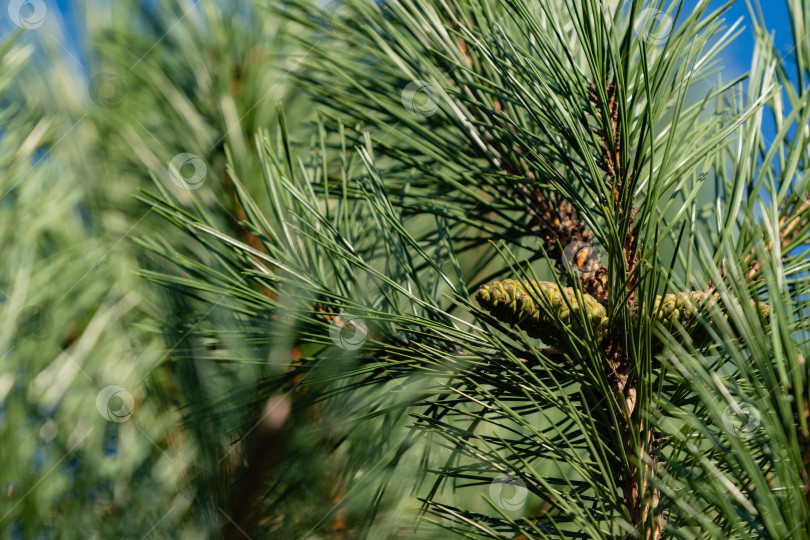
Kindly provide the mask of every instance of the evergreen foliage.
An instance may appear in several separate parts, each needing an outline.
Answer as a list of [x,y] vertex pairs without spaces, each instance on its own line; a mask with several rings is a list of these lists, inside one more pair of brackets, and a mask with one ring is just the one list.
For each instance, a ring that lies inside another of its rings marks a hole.
[[160,4],[131,1],[118,4],[108,25],[93,26],[95,3],[87,3],[87,98],[58,100],[57,82],[69,71],[44,36],[36,54],[27,33],[3,46],[0,79],[4,83],[0,231],[6,258],[0,274],[3,360],[0,364],[0,525],[6,537],[348,538],[810,538],[810,383],[807,243],[810,239],[810,4],[787,0],[793,31],[790,55],[779,54],[756,2],[749,7],[756,52],[744,77],[724,81],[722,54],[742,28],[708,3],[581,0],[410,0],[315,2]]

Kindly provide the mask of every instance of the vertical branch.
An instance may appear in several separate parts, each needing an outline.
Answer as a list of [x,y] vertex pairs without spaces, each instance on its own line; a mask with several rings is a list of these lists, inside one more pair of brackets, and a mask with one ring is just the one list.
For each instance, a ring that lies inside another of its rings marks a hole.
[[261,420],[245,442],[248,449],[245,461],[239,472],[241,480],[235,493],[230,510],[227,514],[228,522],[223,531],[223,538],[230,539],[244,538],[255,526],[258,510],[265,493],[266,481],[282,460],[284,453],[284,440],[282,429],[290,416],[291,406],[289,399],[277,393],[267,401],[262,411]]
[[[618,441],[622,451],[616,454],[626,456],[621,465],[616,470],[617,480],[623,491],[623,504],[629,513],[632,524],[639,533],[644,530],[644,540],[658,540],[663,533],[661,519],[653,514],[660,498],[659,492],[650,486],[650,478],[656,474],[659,465],[656,460],[649,457],[657,443],[651,429],[636,411],[639,379],[630,377],[637,363],[624,348],[623,339],[610,338],[607,351],[609,366],[607,376],[620,410]],[[616,87],[613,76],[609,76],[605,84],[605,94],[599,92],[596,83],[589,84],[589,99],[594,107],[597,124],[592,130],[599,138],[600,156],[597,163],[605,173],[605,181],[613,196],[613,207],[621,221],[626,208],[631,208],[633,201],[627,204],[625,186],[633,172],[624,168],[621,158],[623,142],[619,124],[620,116],[619,104],[616,98]],[[633,224],[640,208],[634,207],[627,218],[627,230],[622,246],[625,264],[624,275],[628,276],[627,289],[630,293],[628,299],[632,300],[637,277],[638,252],[640,245],[638,237],[640,223]]]
[[[594,106],[594,114],[598,126],[591,129],[600,139],[599,146],[601,153],[597,163],[606,174],[605,182],[610,189],[613,196],[613,205],[620,219],[625,212],[622,202],[624,187],[632,174],[632,170],[625,171],[621,158],[621,152],[623,145],[619,123],[619,104],[616,98],[616,87],[613,76],[609,76],[606,82],[606,100],[602,99],[594,82],[589,85],[589,99]],[[639,249],[638,234],[640,224],[633,224],[640,207],[635,207],[630,213],[627,230],[623,247],[625,255],[625,275],[631,276],[626,289],[632,290],[637,281],[636,270]],[[631,291],[630,298],[634,297]]]

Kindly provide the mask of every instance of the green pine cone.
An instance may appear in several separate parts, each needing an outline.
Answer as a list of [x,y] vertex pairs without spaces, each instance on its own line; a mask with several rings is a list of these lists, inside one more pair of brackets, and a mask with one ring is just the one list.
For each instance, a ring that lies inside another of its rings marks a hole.
[[[656,297],[653,308],[653,313],[657,316],[657,320],[669,328],[676,321],[683,325],[687,324],[698,310],[711,310],[717,307],[720,298],[719,294],[702,291],[689,291],[671,294]],[[767,304],[761,302],[756,304],[761,317],[766,318],[770,312]]]
[[656,296],[653,307],[653,313],[664,326],[671,328],[673,323],[677,321],[681,324],[686,324],[690,319],[693,313],[700,308],[710,308],[717,304],[718,295],[700,291],[685,291],[687,292],[672,293],[661,296]]
[[[480,287],[476,294],[476,299],[481,306],[501,321],[523,329],[530,337],[542,339],[545,343],[555,346],[560,344],[560,334],[553,322],[555,314],[565,324],[581,335],[582,331],[579,310],[583,309],[594,333],[599,340],[606,336],[608,320],[605,308],[594,298],[587,294],[582,294],[582,307],[578,302],[574,290],[569,287],[560,288],[555,283],[532,280],[522,282],[512,279],[494,281]],[[700,291],[687,291],[655,297],[653,312],[659,322],[671,330],[676,323],[686,326],[698,310],[714,309],[718,304],[719,294]],[[535,296],[542,295],[550,305],[550,310],[543,304],[537,306],[529,293],[530,289]],[[769,306],[758,302],[757,307],[763,319],[769,315]],[[633,320],[638,321],[638,311]],[[564,294],[568,299],[568,305],[564,300]],[[695,329],[697,335],[702,329]]]
[[[576,331],[581,332],[581,318],[577,312],[584,308],[586,317],[598,339],[605,337],[607,329],[607,316],[605,308],[587,293],[582,295],[582,306],[578,302],[574,290],[568,287],[560,288],[554,283],[532,280],[522,282],[511,279],[500,281],[496,281],[480,287],[476,294],[476,299],[481,306],[500,320],[523,329],[531,337],[541,339],[549,345],[559,345],[559,332],[554,324],[553,313],[567,326],[571,327]],[[542,304],[537,306],[529,293],[530,289],[536,298],[542,295],[548,302],[550,309]],[[563,294],[568,298],[568,305],[564,300]]]

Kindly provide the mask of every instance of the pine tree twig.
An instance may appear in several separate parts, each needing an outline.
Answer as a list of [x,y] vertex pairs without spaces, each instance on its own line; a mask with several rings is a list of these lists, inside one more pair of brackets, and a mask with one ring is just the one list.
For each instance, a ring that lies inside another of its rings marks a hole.
[[[591,129],[601,139],[600,148],[603,156],[597,162],[602,169],[606,172],[611,182],[615,183],[616,179],[621,177],[621,166],[619,158],[621,147],[621,143],[618,130],[618,103],[616,99],[616,88],[610,76],[606,85],[607,93],[607,102],[604,108],[610,116],[609,120],[610,140],[604,127],[596,127]],[[595,117],[599,123],[604,124],[601,110],[602,102],[594,82],[589,84],[589,99],[595,106],[596,110]],[[614,187],[614,202],[618,203],[618,190]],[[611,140],[614,145],[611,149]]]
[[[614,392],[614,396],[619,406],[619,420],[620,424],[619,443],[627,459],[617,471],[617,482],[622,486],[624,498],[623,503],[630,515],[632,524],[638,532],[645,531],[645,540],[657,540],[663,533],[660,516],[651,516],[661,496],[648,482],[657,472],[657,465],[645,463],[643,459],[657,443],[654,436],[645,426],[645,419],[636,417],[637,381],[631,379],[634,363],[629,353],[624,350],[623,340],[611,338],[607,354],[610,366],[606,374]],[[595,116],[600,127],[594,128],[594,132],[600,139],[600,149],[603,156],[598,162],[607,175],[606,181],[613,194],[613,204],[620,220],[623,216],[624,210],[622,196],[631,173],[623,170],[621,156],[622,140],[619,122],[619,105],[613,76],[608,76],[606,83],[606,103],[602,99],[594,82],[590,85],[589,98],[597,112]],[[628,297],[632,312],[634,308],[634,287],[637,282],[640,244],[638,234],[641,223],[634,223],[641,207],[633,207],[628,220],[627,232],[622,247],[625,257],[625,275],[630,277],[627,281]],[[610,116],[606,124],[602,110]]]
[[249,448],[245,463],[240,469],[239,474],[241,480],[236,484],[237,488],[228,515],[228,522],[223,531],[223,538],[227,540],[242,539],[254,529],[261,501],[264,497],[264,491],[267,479],[283,459],[285,443],[283,429],[291,413],[291,402],[287,397],[277,394],[270,397],[265,404],[258,425],[248,437],[245,445]]
[[[609,366],[606,375],[619,405],[619,444],[623,447],[621,453],[629,458],[616,470],[617,482],[622,486],[624,499],[623,503],[629,513],[634,528],[639,532],[652,518],[653,527],[646,529],[645,540],[657,540],[663,532],[657,517],[649,517],[656,505],[661,494],[649,486],[648,479],[655,474],[655,467],[643,465],[643,470],[639,472],[639,464],[643,463],[642,457],[655,442],[654,437],[644,428],[644,420],[635,418],[637,391],[635,381],[631,381],[630,376],[634,364],[629,354],[623,350],[623,340],[610,339],[607,351]],[[619,109],[613,77],[609,76],[606,83],[607,103],[603,102],[594,82],[589,88],[589,98],[597,112],[595,116],[600,126],[592,130],[601,139],[600,148],[603,157],[597,162],[607,175],[607,183],[613,194],[613,206],[622,218],[621,196],[629,176],[624,173],[621,162],[621,150],[622,144],[619,126]],[[632,290],[637,279],[638,249],[638,230],[641,224],[632,225],[640,208],[634,207],[629,218],[629,224],[623,247],[625,258],[625,274],[631,276],[627,286],[631,293],[628,300],[632,301]],[[609,120],[606,127],[602,111],[608,112]]]

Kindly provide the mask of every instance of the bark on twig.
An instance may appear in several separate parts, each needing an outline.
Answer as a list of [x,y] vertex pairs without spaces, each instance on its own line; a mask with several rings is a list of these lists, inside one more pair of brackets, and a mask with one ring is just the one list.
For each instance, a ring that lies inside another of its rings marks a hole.
[[252,531],[258,518],[257,514],[264,495],[266,483],[272,472],[280,463],[284,454],[284,440],[282,429],[291,413],[291,404],[288,398],[279,394],[269,397],[262,412],[262,416],[253,432],[247,436],[246,444],[248,448],[245,463],[239,470],[240,479],[229,510],[226,514],[227,523],[223,530],[223,538],[227,540],[242,539]]

